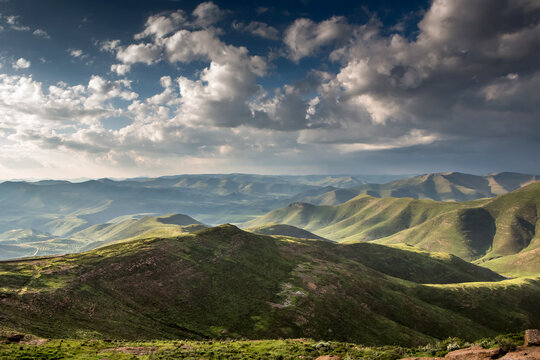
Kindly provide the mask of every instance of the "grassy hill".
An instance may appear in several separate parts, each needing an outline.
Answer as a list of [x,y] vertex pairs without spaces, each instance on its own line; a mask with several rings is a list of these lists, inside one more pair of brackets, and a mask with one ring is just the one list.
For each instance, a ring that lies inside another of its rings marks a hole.
[[407,198],[377,198],[366,195],[360,195],[343,204],[332,206],[318,206],[301,203],[294,203],[284,208],[278,209],[245,224],[246,227],[262,225],[268,223],[282,223],[299,227],[331,240],[344,242],[375,241],[382,244],[407,243],[431,251],[448,252],[463,258],[476,261],[510,275],[533,275],[540,272],[540,259],[537,255],[540,242],[537,230],[540,226],[540,182],[535,182],[508,194],[492,198],[467,202],[440,202]]
[[279,224],[266,224],[261,226],[247,229],[244,230],[258,234],[267,235],[278,235],[304,239],[324,240],[329,241],[327,239],[323,238],[303,229],[291,225]]
[[378,197],[403,197],[441,201],[468,201],[505,194],[527,185],[535,181],[540,180],[540,176],[507,172],[490,174],[481,176],[454,172],[428,174],[397,180],[383,184],[364,184],[346,189],[330,188],[325,192],[314,193],[306,192],[292,197],[289,202],[304,202],[319,205],[333,205],[340,204],[362,194]]
[[119,219],[118,222],[95,225],[73,234],[68,238],[63,238],[35,230],[27,229],[10,230],[0,235],[0,260],[32,256],[41,256],[72,253],[93,249],[115,241],[126,240],[143,237],[155,237],[160,236],[165,237],[176,236],[205,228],[205,226],[196,220],[186,215],[180,214],[172,214],[163,216],[145,216],[135,219]]
[[[232,225],[225,225],[177,237],[146,239],[120,243],[88,252],[52,258],[41,258],[0,263],[0,314],[3,326],[44,337],[81,338],[167,339],[180,337],[197,339],[242,337],[254,339],[307,337],[374,344],[417,344],[450,336],[458,336],[469,339],[540,326],[540,311],[537,305],[540,298],[540,283],[538,279],[489,282],[500,278],[497,274],[451,257],[370,244],[343,245],[322,241],[258,235],[242,231]],[[444,284],[471,280],[488,282]]]
[[136,219],[128,219],[115,223],[95,225],[71,235],[73,239],[91,239],[91,241],[83,250],[93,249],[115,241],[137,238],[148,237],[167,237],[176,236],[191,232],[205,228],[205,226],[198,221],[184,214],[170,214],[163,216],[146,216]]

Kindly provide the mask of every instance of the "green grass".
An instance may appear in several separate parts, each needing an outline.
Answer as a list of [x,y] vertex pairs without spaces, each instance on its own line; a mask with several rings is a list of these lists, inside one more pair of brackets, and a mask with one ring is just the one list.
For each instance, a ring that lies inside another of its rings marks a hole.
[[266,224],[261,226],[250,228],[244,230],[258,234],[267,235],[279,235],[292,237],[299,238],[314,239],[319,240],[326,240],[325,238],[321,237],[310,232],[297,227],[291,225],[279,224]]
[[508,194],[493,198],[460,203],[440,202],[407,198],[377,198],[365,195],[361,195],[343,204],[332,206],[319,206],[295,203],[284,208],[278,209],[244,224],[245,227],[255,227],[270,223],[282,223],[302,228],[315,234],[338,242],[351,243],[365,241],[374,241],[381,244],[408,244],[433,252],[446,252],[491,268],[509,276],[524,275],[540,275],[540,264],[536,255],[540,244],[537,230],[540,226],[540,182],[536,182]]
[[311,339],[257,340],[221,340],[197,341],[175,340],[165,341],[161,340],[147,341],[99,340],[42,340],[40,345],[35,344],[40,339],[26,339],[20,344],[0,344],[0,359],[74,359],[95,360],[107,358],[112,360],[133,359],[264,359],[283,360],[305,358],[313,359],[324,355],[336,356],[347,359],[394,360],[404,357],[443,356],[450,351],[474,345],[490,348],[502,347],[507,351],[523,344],[523,333],[518,333],[482,339],[473,344],[458,338],[451,338],[411,348],[396,346],[372,347],[351,343],[330,341],[315,341]]

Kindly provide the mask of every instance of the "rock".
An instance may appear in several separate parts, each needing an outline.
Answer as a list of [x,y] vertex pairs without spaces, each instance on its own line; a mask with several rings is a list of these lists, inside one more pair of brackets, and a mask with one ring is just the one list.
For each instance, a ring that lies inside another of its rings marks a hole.
[[510,360],[536,360],[540,359],[540,347],[527,347],[523,346],[517,348],[516,351],[507,353],[506,355],[499,359]]
[[318,357],[317,356],[316,360],[342,360],[340,356],[334,355],[326,355]]
[[24,339],[25,335],[23,334],[14,334],[16,335],[11,335],[7,337],[7,340],[10,342],[14,343],[18,343],[22,340]]
[[536,329],[527,329],[529,330],[525,330],[524,345],[527,346],[539,346],[540,344],[540,330]]
[[453,351],[447,354],[444,359],[453,360],[489,360],[501,355],[502,351],[500,348],[492,349],[485,349],[480,346],[472,346],[464,349]]

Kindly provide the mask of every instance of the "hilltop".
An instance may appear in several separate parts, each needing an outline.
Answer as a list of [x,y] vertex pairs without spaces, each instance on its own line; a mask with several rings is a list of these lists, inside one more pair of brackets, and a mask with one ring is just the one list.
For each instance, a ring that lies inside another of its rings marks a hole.
[[247,231],[252,232],[257,234],[268,235],[279,235],[297,238],[304,239],[308,239],[323,240],[328,241],[328,240],[303,229],[291,225],[279,224],[266,224],[261,226],[245,229]]
[[343,245],[322,241],[258,235],[242,231],[230,224],[176,237],[145,239],[119,243],[84,253],[51,258],[40,258],[0,263],[1,302],[0,314],[6,327],[43,337],[152,339],[159,338],[251,338],[306,337],[376,344],[416,344],[451,335],[471,339],[539,325],[540,319],[536,300],[540,295],[540,283],[536,280],[500,280],[499,275],[447,255],[435,255],[372,244]]
[[475,260],[504,273],[514,275],[539,273],[540,261],[537,254],[540,242],[536,231],[539,227],[540,191],[540,182],[535,182],[513,192],[498,197],[467,202],[440,202],[407,198],[377,198],[367,195],[360,195],[342,204],[334,206],[319,206],[303,203],[293,203],[286,207],[278,209],[245,224],[246,227],[259,226],[268,223],[281,223],[296,226],[331,240],[343,242],[374,241],[384,244],[406,243],[431,251],[448,252],[468,260]]

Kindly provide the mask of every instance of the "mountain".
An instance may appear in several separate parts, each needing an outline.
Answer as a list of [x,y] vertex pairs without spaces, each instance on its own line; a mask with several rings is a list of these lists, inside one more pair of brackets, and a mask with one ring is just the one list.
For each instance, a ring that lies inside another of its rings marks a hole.
[[244,230],[258,234],[267,235],[276,235],[285,236],[303,239],[311,239],[328,241],[327,239],[323,238],[303,229],[291,225],[279,224],[267,224],[262,226],[246,229]]
[[180,214],[171,214],[158,217],[145,216],[137,219],[126,219],[113,223],[94,225],[71,235],[69,239],[57,237],[50,234],[28,229],[10,230],[0,235],[0,260],[31,256],[41,256],[79,252],[96,248],[112,242],[138,237],[175,236],[192,232],[206,227],[196,220],[186,215]]
[[[265,236],[244,232],[231,225],[224,225],[177,237],[145,239],[119,243],[88,252],[52,258],[40,258],[0,263],[0,314],[3,326],[39,336],[58,338],[162,339],[179,338],[292,338],[305,337],[359,342],[366,344],[415,344],[451,336],[473,339],[540,325],[540,312],[537,305],[540,297],[540,280],[524,279],[498,281],[499,275],[452,257],[369,244],[340,245],[324,241]],[[463,281],[477,282],[451,284]]]
[[374,241],[385,244],[407,243],[431,251],[448,252],[468,260],[476,260],[489,267],[493,266],[503,273],[512,275],[527,274],[532,275],[540,272],[540,258],[538,254],[540,242],[536,229],[540,228],[539,216],[540,202],[540,182],[535,182],[508,194],[496,197],[468,202],[440,202],[407,198],[377,198],[366,195],[360,195],[345,203],[334,206],[318,206],[302,203],[294,203],[286,207],[278,209],[244,224],[245,227],[253,227],[271,223],[281,223],[299,227],[331,240],[343,242]]
[[110,222],[118,218],[132,218],[144,215],[158,216],[173,213],[181,213],[188,214],[206,223],[243,222],[281,206],[280,201],[310,190],[323,188],[329,184],[336,186],[354,186],[365,183],[349,175],[277,176],[242,174],[206,174],[202,175],[181,175],[152,178],[140,178],[121,180],[100,179],[74,183],[66,181],[46,180],[35,182],[24,182],[8,181],[0,183],[0,232],[16,229],[34,229],[60,237],[67,237],[90,226]]
[[367,184],[345,189],[330,189],[326,192],[320,192],[314,195],[308,192],[291,197],[289,202],[304,202],[319,205],[336,205],[347,201],[360,194],[364,194],[376,197],[407,197],[419,199],[428,199],[440,201],[468,201],[505,194],[535,181],[540,180],[540,176],[507,172],[490,174],[479,176],[455,172],[447,172],[422,175],[404,179],[400,179],[384,184]]

